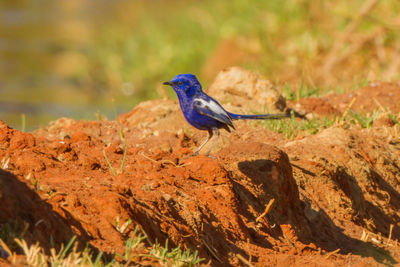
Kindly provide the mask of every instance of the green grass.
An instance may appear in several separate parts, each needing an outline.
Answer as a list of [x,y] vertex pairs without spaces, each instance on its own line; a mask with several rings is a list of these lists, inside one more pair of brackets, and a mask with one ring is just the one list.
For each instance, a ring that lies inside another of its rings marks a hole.
[[[126,155],[127,155],[128,145],[126,141],[125,142],[125,137],[123,131],[122,125],[120,125],[119,133],[121,142],[124,143],[123,158],[119,170],[118,168],[118,173],[122,173],[125,165]],[[117,173],[110,162],[108,158],[104,149],[103,150],[103,155],[108,165],[111,172],[114,176],[117,176]],[[117,108],[115,103],[115,99],[112,99],[112,103],[114,115],[114,119],[118,122],[118,117]]]
[[[18,247],[25,256],[26,265],[36,267],[59,266],[101,267],[110,266],[127,266],[133,262],[140,262],[141,258],[157,262],[164,266],[176,266],[189,267],[196,266],[205,259],[199,257],[197,251],[191,252],[190,249],[182,250],[179,245],[177,248],[168,249],[168,239],[163,247],[157,242],[153,245],[144,231],[141,226],[137,225],[134,229],[130,237],[126,240],[124,253],[120,254],[116,253],[109,262],[104,260],[102,251],[95,255],[87,245],[81,252],[77,248],[76,237],[73,237],[65,247],[63,244],[57,252],[53,247],[50,251],[50,255],[47,255],[38,243],[29,246],[26,241],[22,239],[23,235],[15,235],[13,230],[10,228],[0,231],[0,243],[11,255],[11,264],[16,264],[17,260],[15,251]],[[10,239],[15,238],[13,242],[9,243],[1,241]]]
[[324,92],[328,90],[323,90],[319,88],[304,84],[302,81],[298,89],[293,89],[291,85],[289,84],[284,84],[281,89],[282,91],[283,96],[285,97],[287,101],[291,101],[294,100],[298,101],[302,98],[313,97],[317,97],[319,96]]
[[349,112],[348,119],[351,123],[360,125],[363,128],[371,128],[375,120],[376,120],[381,116],[385,116],[389,119],[395,124],[400,125],[400,113],[396,114],[394,113],[390,113],[386,111],[384,112],[380,110],[374,110],[376,111],[365,113],[361,113]]
[[0,225],[0,239],[12,250],[16,250],[18,246],[16,242],[15,243],[15,239],[22,239],[24,236],[27,230],[29,225],[25,222],[20,220],[15,220],[11,222],[10,222]]
[[310,120],[300,119],[296,119],[293,112],[290,119],[270,120],[260,121],[261,126],[269,129],[272,131],[283,134],[287,138],[289,139],[297,137],[300,133],[311,134],[316,134],[319,130],[327,128],[332,126],[336,123],[336,118],[334,117],[331,118],[325,117],[321,119],[317,118],[314,118]]
[[398,125],[400,126],[400,114],[396,114],[390,113],[388,114],[388,118],[394,122]]
[[26,128],[26,116],[23,112],[23,114],[21,114],[21,131],[24,132],[25,132]]
[[363,128],[371,128],[373,124],[374,121],[378,118],[381,113],[381,112],[378,111],[372,112],[368,114],[358,113],[351,111],[350,111],[347,119],[351,122],[351,123],[360,125]]
[[268,120],[257,122],[259,124],[263,127],[275,132],[283,134],[287,139],[295,138],[301,133],[304,135],[316,134],[322,130],[328,128],[337,124],[341,122],[342,123],[350,125],[357,125],[363,128],[371,128],[375,120],[384,114],[395,123],[400,124],[400,115],[398,114],[388,113],[377,110],[372,112],[366,113],[355,112],[351,111],[343,118],[335,117],[336,116],[331,117],[313,118],[309,120],[303,119],[296,119],[292,112],[291,119],[273,120]]
[[177,248],[171,249],[168,248],[168,239],[167,239],[164,246],[161,245],[157,242],[155,243],[150,251],[150,255],[159,261],[162,265],[183,266],[187,266],[189,267],[198,265],[203,259],[198,257],[198,252],[196,251],[192,252],[188,249],[184,251],[178,246]]
[[103,150],[103,155],[109,167],[111,173],[115,176],[117,176],[117,174],[115,170],[109,160],[104,149]]

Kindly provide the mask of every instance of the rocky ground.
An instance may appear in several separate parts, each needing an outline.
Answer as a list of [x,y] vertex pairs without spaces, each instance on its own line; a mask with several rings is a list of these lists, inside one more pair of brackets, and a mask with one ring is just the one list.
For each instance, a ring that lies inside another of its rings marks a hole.
[[[350,110],[365,112],[382,111],[369,129],[339,120],[331,127],[321,129],[315,134],[301,133],[295,138],[287,139],[285,135],[273,132],[257,123],[237,121],[235,133],[223,133],[213,152],[214,158],[199,156],[183,159],[202,141],[206,134],[191,127],[184,121],[177,102],[167,99],[144,102],[127,114],[122,114],[117,120],[84,121],[62,118],[32,133],[19,132],[0,122],[0,224],[16,221],[27,222],[28,228],[24,237],[30,244],[38,241],[45,249],[67,242],[75,234],[80,244],[89,243],[95,250],[104,251],[108,255],[123,251],[125,242],[136,225],[141,225],[152,241],[156,239],[163,243],[168,238],[171,247],[179,245],[197,251],[212,266],[303,266],[362,266],[397,265],[400,261],[400,124],[386,115],[400,113],[400,85],[395,83],[374,83],[347,94],[333,94],[285,102],[269,83],[253,74],[244,72],[242,79],[230,79],[228,85],[212,85],[208,92],[223,103],[228,110],[235,112],[262,112],[267,102],[268,110],[277,111],[287,108],[295,110],[299,120],[327,116],[341,116]],[[133,222],[124,233],[117,230],[117,217],[123,223],[130,218]],[[115,169],[116,175],[112,173],[103,153]],[[267,86],[272,88],[269,94],[262,93]],[[125,150],[126,158],[121,169]]]

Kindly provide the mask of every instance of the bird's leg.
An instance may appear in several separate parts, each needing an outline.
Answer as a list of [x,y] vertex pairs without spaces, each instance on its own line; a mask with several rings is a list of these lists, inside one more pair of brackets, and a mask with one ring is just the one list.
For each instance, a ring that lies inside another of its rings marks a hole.
[[212,130],[208,130],[209,136],[207,138],[198,148],[193,154],[193,155],[197,155],[201,149],[205,146],[212,137],[213,136],[213,132]]
[[212,130],[208,130],[209,135],[205,141],[200,145],[196,151],[185,158],[186,159],[192,156],[194,156],[198,155],[200,150],[205,146],[212,137],[213,136],[213,132]]
[[[212,149],[216,143],[216,142],[219,138],[220,132],[219,134],[219,129],[217,128],[212,128],[212,129],[211,133],[214,132],[216,136],[216,137],[210,147],[207,153],[206,152],[206,156],[213,157],[208,155],[210,154],[210,153]],[[212,135],[212,134],[209,135],[213,136]],[[214,156],[213,158],[215,158]]]

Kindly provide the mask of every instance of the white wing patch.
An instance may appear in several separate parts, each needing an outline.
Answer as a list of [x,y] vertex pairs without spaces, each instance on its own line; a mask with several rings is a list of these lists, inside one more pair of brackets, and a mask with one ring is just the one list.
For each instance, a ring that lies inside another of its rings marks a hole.
[[199,103],[201,107],[207,108],[213,112],[222,116],[225,116],[229,118],[229,116],[223,108],[213,101],[211,99],[209,100],[208,101],[200,98],[196,98],[193,100]]

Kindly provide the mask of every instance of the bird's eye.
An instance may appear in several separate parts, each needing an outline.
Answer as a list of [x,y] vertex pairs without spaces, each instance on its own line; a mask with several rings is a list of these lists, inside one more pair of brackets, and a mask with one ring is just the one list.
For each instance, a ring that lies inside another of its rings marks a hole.
[[182,85],[184,83],[180,81],[179,83],[178,81],[178,85]]

